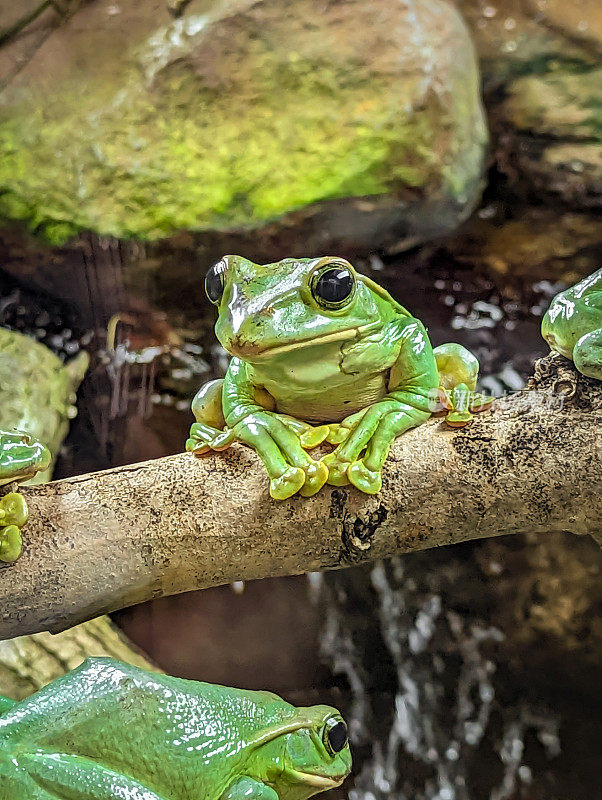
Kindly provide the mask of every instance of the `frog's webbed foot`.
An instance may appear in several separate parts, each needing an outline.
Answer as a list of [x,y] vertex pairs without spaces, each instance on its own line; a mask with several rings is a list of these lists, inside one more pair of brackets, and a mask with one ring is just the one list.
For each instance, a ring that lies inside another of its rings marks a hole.
[[0,561],[7,563],[15,562],[19,557],[22,551],[22,540],[20,530],[16,525],[11,525],[4,527],[0,527]]
[[14,492],[6,495],[0,499],[0,561],[8,563],[16,561],[22,552],[22,542],[20,529],[24,526],[28,518],[28,511],[26,503],[22,495]]
[[324,464],[311,458],[304,449],[301,443],[299,434],[291,428],[291,417],[282,419],[280,414],[265,411],[254,411],[233,426],[233,431],[237,438],[254,448],[264,463],[270,479],[270,495],[275,499],[286,499],[298,492],[306,497],[316,494],[326,481],[328,472]]
[[328,426],[329,430],[326,441],[331,444],[338,445],[346,441],[358,425],[366,413],[368,409],[366,408],[347,417],[339,423],[332,423]]
[[212,451],[218,451],[226,449],[236,438],[233,432],[226,426],[222,408],[222,398],[223,380],[219,379],[204,384],[199,390],[193,400],[191,408],[197,421],[191,427],[189,437],[186,443],[186,450],[196,455],[201,456]]
[[190,435],[186,442],[186,450],[197,456],[201,456],[211,451],[218,451],[223,450],[230,446],[236,438],[233,431],[227,428],[223,430],[217,429],[203,423],[193,423],[190,430]]
[[334,451],[322,459],[329,471],[328,483],[337,486],[342,486],[350,483],[365,493],[377,494],[382,488],[382,468],[394,439],[408,429],[426,420],[430,415],[397,400],[386,400],[377,403],[362,412],[359,420],[354,420],[355,425],[343,442]]
[[462,383],[455,386],[452,391],[440,390],[440,394],[443,398],[443,406],[448,410],[445,419],[446,423],[451,427],[463,427],[470,423],[473,418],[473,415],[489,408],[493,402],[494,397],[489,397],[470,390],[467,385]]
[[301,446],[306,450],[313,449],[326,441],[330,430],[330,425],[325,425],[313,426],[307,423],[285,414],[278,414],[279,417],[285,425],[298,435]]

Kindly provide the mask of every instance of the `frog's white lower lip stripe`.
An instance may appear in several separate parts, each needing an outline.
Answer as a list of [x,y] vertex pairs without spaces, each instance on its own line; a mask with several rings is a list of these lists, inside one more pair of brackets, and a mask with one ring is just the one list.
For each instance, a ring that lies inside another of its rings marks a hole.
[[293,777],[302,782],[324,790],[337,787],[343,782],[344,778],[339,778],[335,779],[314,773],[310,773],[299,771],[291,768],[288,772]]
[[246,360],[252,361],[264,357],[287,352],[303,347],[307,347],[319,344],[349,339],[353,338],[359,334],[368,330],[375,325],[372,323],[364,325],[352,327],[344,330],[326,334],[321,336],[316,336],[306,340],[301,340],[265,349],[246,358]]

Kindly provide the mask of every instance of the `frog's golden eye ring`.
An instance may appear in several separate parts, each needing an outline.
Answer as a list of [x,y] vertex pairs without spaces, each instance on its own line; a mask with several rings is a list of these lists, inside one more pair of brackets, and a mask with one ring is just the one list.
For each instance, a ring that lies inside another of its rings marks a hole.
[[332,261],[326,264],[321,268],[316,270],[311,277],[310,288],[314,301],[321,307],[328,310],[336,310],[344,307],[352,300],[356,286],[355,276],[349,266],[343,262]]
[[333,716],[327,719],[324,725],[322,735],[322,740],[326,749],[331,756],[334,756],[345,748],[348,742],[348,731],[347,726],[341,717]]
[[207,272],[205,279],[205,288],[206,294],[210,302],[215,305],[219,305],[225,287],[224,275],[227,265],[224,258],[211,266]]

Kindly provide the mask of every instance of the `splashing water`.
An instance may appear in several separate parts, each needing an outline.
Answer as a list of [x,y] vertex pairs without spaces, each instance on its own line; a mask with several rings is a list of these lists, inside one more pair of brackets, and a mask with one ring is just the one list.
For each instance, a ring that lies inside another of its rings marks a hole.
[[360,770],[348,795],[351,800],[471,800],[475,795],[475,768],[479,771],[478,784],[488,783],[485,793],[477,793],[492,800],[509,800],[521,785],[529,785],[534,770],[526,763],[526,737],[534,732],[549,757],[559,754],[558,721],[549,710],[535,710],[524,704],[503,707],[496,699],[496,648],[505,642],[503,633],[468,610],[446,607],[446,589],[458,576],[457,566],[429,565],[424,555],[378,563],[371,571],[353,570],[312,578],[312,596],[325,605],[326,614],[321,643],[322,653],[336,673],[347,679],[350,697],[348,716],[351,739],[359,756]]

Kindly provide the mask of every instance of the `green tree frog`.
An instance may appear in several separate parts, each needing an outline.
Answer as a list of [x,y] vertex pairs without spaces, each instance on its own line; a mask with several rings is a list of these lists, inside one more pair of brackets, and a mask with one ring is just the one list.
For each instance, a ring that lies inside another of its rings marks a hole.
[[337,709],[322,705],[298,709],[271,693],[235,689],[150,673],[108,658],[93,658],[19,703],[0,698],[0,800],[304,800],[319,792],[339,786],[351,770],[351,758],[346,725]]
[[[50,451],[43,444],[33,437],[20,431],[0,431],[0,486],[13,482],[28,480],[36,474],[49,468],[51,461]],[[7,562],[15,561],[21,553],[22,543],[20,530],[26,523],[28,516],[27,506],[22,496],[14,491],[0,497],[0,561]]]
[[[472,411],[486,406],[475,391],[479,362],[462,346],[449,343],[433,350],[423,325],[374,281],[358,273],[347,260],[336,257],[288,259],[261,266],[239,256],[226,256],[208,270],[205,283],[207,296],[217,307],[216,337],[232,358],[225,378],[203,385],[191,404],[197,422],[192,425],[186,448],[197,455],[225,448],[238,439],[255,449],[267,468],[272,498],[285,499],[298,492],[305,497],[315,494],[327,482],[338,487],[350,483],[366,493],[377,493],[382,487],[381,470],[395,437],[427,420],[436,406],[440,390],[450,410],[449,423],[461,426],[470,420]],[[318,461],[306,452],[324,441],[337,447]]]
[[555,296],[542,321],[542,334],[552,350],[572,360],[577,368],[583,375],[602,380],[602,268],[585,279]]

